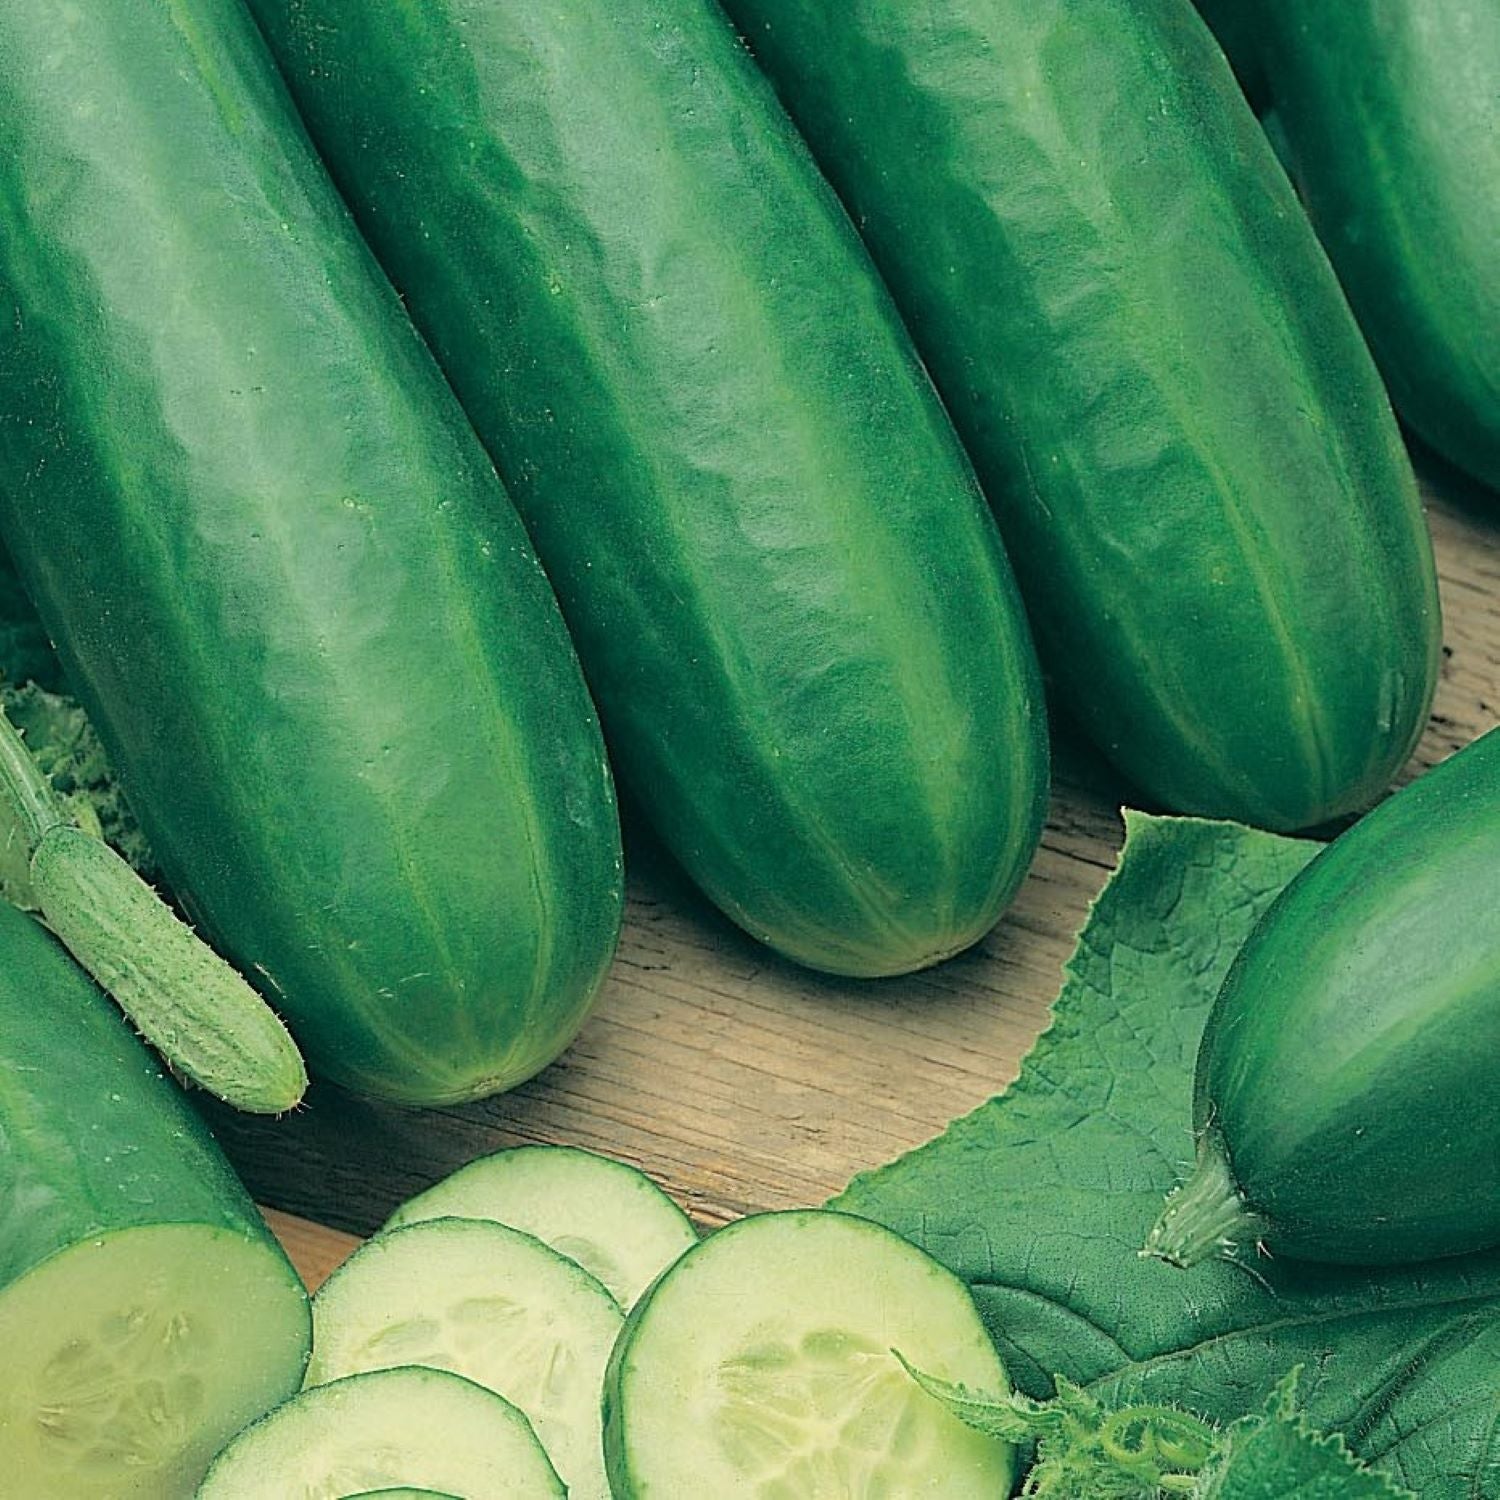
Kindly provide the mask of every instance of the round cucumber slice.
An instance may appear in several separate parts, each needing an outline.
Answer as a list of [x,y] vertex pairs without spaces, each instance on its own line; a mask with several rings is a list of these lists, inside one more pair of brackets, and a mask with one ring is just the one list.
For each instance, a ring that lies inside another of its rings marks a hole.
[[306,1348],[306,1309],[301,1297],[289,1294],[292,1269],[268,1243],[227,1228],[198,1224],[165,1224],[131,1228],[86,1239],[46,1259],[0,1291],[0,1451],[3,1461],[2,1493],[38,1500],[176,1500],[191,1495],[213,1455],[231,1435],[295,1388]]
[[558,1500],[567,1495],[526,1418],[513,1405],[473,1383],[445,1371],[402,1367],[359,1375],[307,1390],[237,1436],[214,1462],[198,1494],[198,1500],[337,1500],[353,1495],[374,1493],[460,1495],[466,1500]]
[[572,1147],[530,1146],[507,1150],[476,1160],[396,1209],[386,1227],[395,1228],[445,1216],[491,1220],[528,1233],[588,1270],[628,1310],[662,1271],[698,1241],[687,1214],[647,1176],[631,1166]]
[[420,1489],[408,1487],[401,1487],[372,1491],[362,1491],[355,1495],[344,1496],[341,1500],[462,1500],[462,1498],[427,1489]]
[[675,1500],[691,1494],[726,1500],[979,1500],[1010,1495],[1016,1472],[1012,1449],[967,1427],[917,1386],[894,1358],[894,1349],[927,1373],[988,1391],[1008,1389],[1008,1381],[966,1286],[934,1260],[881,1226],[841,1214],[812,1210],[763,1215],[736,1222],[687,1253],[640,1301],[614,1351],[605,1389],[606,1455],[615,1500]]
[[528,1234],[490,1222],[445,1218],[381,1234],[354,1254],[325,1284],[313,1301],[314,1352],[307,1379],[309,1386],[355,1373],[400,1365],[422,1365],[454,1371],[502,1395],[525,1412],[573,1500],[611,1500],[603,1466],[600,1408],[603,1374],[623,1319],[615,1300],[593,1277]]

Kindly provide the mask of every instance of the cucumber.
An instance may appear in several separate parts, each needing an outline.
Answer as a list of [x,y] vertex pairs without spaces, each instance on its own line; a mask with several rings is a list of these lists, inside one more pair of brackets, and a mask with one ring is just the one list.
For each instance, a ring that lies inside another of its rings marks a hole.
[[586,1269],[627,1312],[656,1276],[698,1240],[687,1215],[643,1172],[585,1150],[553,1146],[529,1146],[502,1151],[471,1163],[399,1207],[385,1226],[388,1230],[442,1217],[492,1220],[531,1235]]
[[[449,1372],[423,1368],[400,1367],[351,1377],[308,1390],[239,1435],[214,1462],[197,1497],[203,1500],[338,1500],[357,1494],[416,1496],[453,1492],[469,1500],[540,1500],[567,1495],[524,1415],[499,1396]],[[408,1481],[426,1486],[390,1488]]]
[[727,0],[872,246],[995,504],[1058,700],[1155,804],[1283,830],[1310,826],[1373,801],[1406,758],[1422,728],[1435,681],[1441,639],[1435,572],[1412,473],[1370,356],[1289,184],[1215,46],[1184,0]]
[[946,1269],[894,1233],[869,1221],[822,1211],[796,1211],[747,1217],[718,1232],[681,1258],[638,1303],[613,1351],[605,1386],[605,1446],[614,1500],[674,1500],[678,1496],[711,1495],[717,1500],[837,1500],[852,1496],[969,1500],[1010,1495],[1017,1472],[1012,1448],[967,1427],[911,1380],[893,1350],[924,1371],[978,1390],[1006,1392],[1010,1385],[967,1289]]
[[623,1320],[616,1302],[594,1278],[529,1235],[494,1223],[448,1218],[383,1233],[358,1250],[320,1289],[314,1301],[314,1353],[306,1375],[309,1387],[382,1367],[417,1364],[450,1369],[500,1394],[526,1414],[573,1500],[611,1500],[603,1469],[599,1411],[604,1368]]
[[360,1093],[414,1104],[468,1099],[519,1083],[558,1054],[588,1011],[615,943],[621,901],[617,819],[597,725],[554,599],[490,463],[314,157],[252,21],[236,0],[156,0],[136,5],[6,6],[0,13],[0,304],[0,527],[171,886],[217,946],[283,1010],[316,1071]]
[[1270,1254],[1366,1266],[1416,1262],[1500,1245],[1500,1088],[1494,1069],[1500,1038],[1500,732],[1491,732],[1388,801],[1321,853],[1271,906],[1237,958],[1211,1013],[1196,1071],[1197,1172],[1166,1209],[1148,1248],[1176,1264],[1192,1264],[1211,1255],[1236,1257],[1262,1243]]
[[1390,388],[1397,409],[1416,432],[1450,461],[1500,491],[1500,156],[1500,7],[1491,0],[1364,0],[1357,4],[1308,4],[1301,0],[1262,0],[1265,52],[1295,178]]
[[377,1491],[364,1491],[352,1496],[344,1497],[344,1500],[461,1500],[461,1497],[456,1497],[428,1489],[419,1489],[408,1487],[382,1489]]
[[553,580],[598,702],[617,770],[687,873],[743,928],[803,965],[870,977],[918,969],[970,945],[991,927],[1021,879],[1037,844],[1047,789],[1044,706],[1012,576],[969,466],[856,235],[712,0],[628,0],[586,5],[470,0],[251,0],[326,159],[505,476]]
[[176,1500],[191,1494],[211,1457],[231,1434],[297,1389],[308,1353],[309,1316],[302,1285],[202,1125],[107,1000],[34,920],[0,902],[0,1350],[0,1447],[5,1493],[31,1500]]

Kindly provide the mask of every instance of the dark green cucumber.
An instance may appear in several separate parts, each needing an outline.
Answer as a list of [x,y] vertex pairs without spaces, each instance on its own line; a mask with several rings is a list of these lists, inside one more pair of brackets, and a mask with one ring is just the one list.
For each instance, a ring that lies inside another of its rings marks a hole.
[[1425,719],[1438,665],[1439,621],[1434,569],[1411,470],[1376,371],[1304,214],[1219,52],[1185,0],[727,0],[872,246],[995,504],[1058,698],[1155,802],[1285,830],[1313,824],[1373,801],[1408,755]]
[[466,1099],[516,1084],[555,1057],[585,1016],[613,949],[620,908],[618,832],[599,731],[555,602],[489,461],[316,161],[253,22],[236,0],[152,0],[130,6],[6,7],[0,17],[0,526],[171,885],[220,946],[288,1018],[316,1070],[360,1092],[413,1103]]
[[560,597],[601,711],[616,766],[680,862],[718,904],[755,936],[812,967],[865,976],[912,970],[968,946],[991,926],[1024,873],[1038,838],[1046,784],[1043,710],[1029,641],[1007,564],[967,462],[856,235],[712,0],[620,0],[604,6],[461,0],[394,6],[382,0],[252,0],[326,159],[506,477]]
[[1262,1243],[1270,1253],[1301,1259],[1373,1265],[1424,1261],[1500,1244],[1500,898],[1500,732],[1492,732],[1380,806],[1313,861],[1271,907],[1238,956],[1211,1014],[1198,1059],[1195,1110],[1200,1160],[1195,1178],[1170,1201],[1150,1246],[1165,1258],[1187,1265],[1214,1254],[1233,1255]]
[[34,921],[0,902],[0,1350],[0,1453],[3,1493],[31,1500],[181,1500],[191,1495],[214,1453],[236,1430],[297,1390],[309,1350],[310,1318],[302,1285],[202,1125],[104,996]]
[[1261,0],[1266,54],[1295,177],[1401,413],[1415,431],[1450,461],[1500,491],[1500,6],[1493,0],[1362,0],[1356,4]]

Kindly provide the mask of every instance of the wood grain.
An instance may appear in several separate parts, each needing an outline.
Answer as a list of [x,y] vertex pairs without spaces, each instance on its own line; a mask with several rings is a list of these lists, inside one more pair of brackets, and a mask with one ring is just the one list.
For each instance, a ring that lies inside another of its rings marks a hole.
[[[295,1117],[272,1124],[215,1113],[214,1126],[255,1193],[267,1204],[356,1234],[372,1230],[396,1203],[477,1154],[523,1142],[567,1142],[603,1151],[647,1169],[707,1228],[753,1210],[821,1202],[857,1173],[913,1148],[1005,1086],[1041,1028],[1088,905],[1113,866],[1123,832],[1117,809],[1131,794],[1101,763],[1072,743],[1062,729],[1051,816],[1035,867],[1008,916],[978,949],[927,974],[875,984],[830,980],[801,971],[747,940],[691,891],[647,839],[633,839],[628,914],[617,962],[596,1014],[566,1057],[522,1089],[479,1105],[418,1113],[354,1101],[319,1088]],[[1445,656],[1438,703],[1406,780],[1500,721],[1500,536],[1494,503],[1447,474],[1427,484],[1445,606]],[[304,1272],[315,1281],[346,1252],[352,1240],[282,1218],[277,1223]]]

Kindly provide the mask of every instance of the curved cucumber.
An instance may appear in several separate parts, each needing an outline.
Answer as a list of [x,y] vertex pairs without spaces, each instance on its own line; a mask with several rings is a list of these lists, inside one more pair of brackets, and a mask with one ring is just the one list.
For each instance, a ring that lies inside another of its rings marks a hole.
[[104,996],[31,918],[0,902],[0,1350],[0,1439],[5,1493],[33,1500],[184,1500],[230,1434],[297,1389],[309,1347],[308,1309],[302,1286],[204,1128]]
[[611,1500],[602,1460],[599,1404],[604,1369],[623,1320],[616,1302],[592,1276],[530,1236],[494,1223],[447,1218],[381,1234],[352,1255],[319,1290],[314,1302],[314,1353],[306,1377],[309,1386],[393,1365],[420,1364],[454,1370],[505,1397],[526,1414],[573,1500]]
[[622,1163],[581,1149],[553,1146],[531,1146],[502,1151],[473,1162],[398,1207],[385,1227],[389,1230],[441,1217],[492,1220],[533,1236],[593,1275],[627,1311],[662,1270],[698,1241],[687,1214],[646,1175]]
[[344,1497],[344,1500],[460,1500],[460,1497],[445,1495],[433,1490],[401,1487],[359,1492],[355,1495]]
[[1500,732],[1492,732],[1383,804],[1315,859],[1267,912],[1238,957],[1216,1002],[1198,1057],[1195,1115],[1200,1139],[1197,1175],[1168,1205],[1149,1248],[1181,1265],[1263,1244],[1273,1255],[1362,1265],[1415,1262],[1500,1244],[1500,981]]
[[1164,806],[1284,829],[1311,825],[1373,801],[1415,745],[1434,688],[1440,640],[1435,572],[1412,473],[1376,371],[1327,263],[1263,134],[1187,0],[726,0],[868,239],[965,440],[998,515],[1058,697],[1119,766]]
[[864,1220],[819,1210],[749,1217],[719,1231],[678,1261],[637,1305],[612,1355],[605,1391],[606,1456],[615,1500],[702,1495],[728,1500],[859,1495],[958,1500],[1010,1495],[1016,1474],[1012,1448],[971,1430],[915,1384],[893,1353],[974,1390],[1005,1391],[1009,1384],[968,1290],[950,1272],[891,1231]]
[[1034,660],[1007,563],[964,456],[857,237],[713,0],[619,0],[603,6],[452,0],[394,7],[380,0],[252,0],[322,151],[507,479],[555,585],[598,701],[616,766],[677,858],[710,896],[750,933],[809,966],[866,977],[920,968],[970,945],[992,926],[1026,870],[1038,838],[1046,791],[1045,721]]
[[1307,4],[1300,0],[1262,0],[1266,56],[1294,175],[1403,417],[1443,456],[1500,491],[1500,8],[1491,0],[1369,0],[1356,4]]
[[0,342],[0,525],[171,885],[222,950],[285,1011],[315,1070],[361,1092],[413,1103],[465,1099],[516,1084],[554,1058],[585,1016],[613,949],[620,909],[618,832],[601,739],[553,597],[482,448],[359,239],[308,144],[251,19],[235,0],[158,0],[138,6],[6,7],[0,17],[0,207],[0,296],[8,309]]
[[567,1494],[523,1414],[499,1396],[447,1371],[406,1366],[357,1375],[306,1391],[239,1435],[215,1461],[198,1493],[198,1500],[312,1500],[342,1500],[353,1495],[422,1496],[452,1492],[469,1500],[563,1500]]

